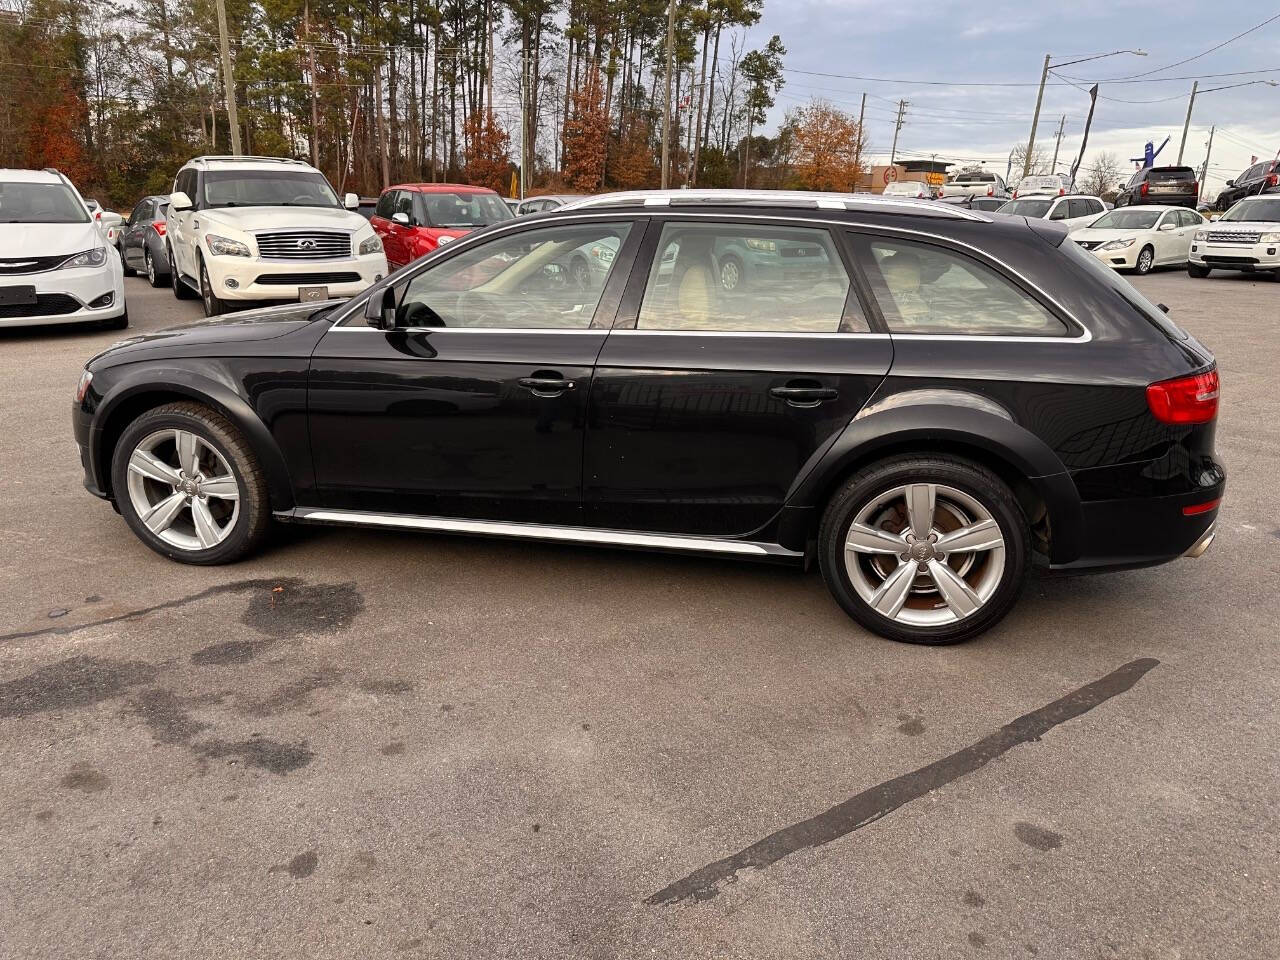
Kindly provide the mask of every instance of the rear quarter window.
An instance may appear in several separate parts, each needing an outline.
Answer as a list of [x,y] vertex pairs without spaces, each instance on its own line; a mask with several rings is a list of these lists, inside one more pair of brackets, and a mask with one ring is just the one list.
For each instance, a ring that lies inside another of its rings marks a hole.
[[1107,289],[1125,308],[1134,312],[1172,338],[1179,340],[1189,339],[1187,333],[1182,330],[1158,307],[1150,301],[1129,282],[1092,255],[1081,250],[1076,243],[1066,242],[1058,248],[1104,285]]

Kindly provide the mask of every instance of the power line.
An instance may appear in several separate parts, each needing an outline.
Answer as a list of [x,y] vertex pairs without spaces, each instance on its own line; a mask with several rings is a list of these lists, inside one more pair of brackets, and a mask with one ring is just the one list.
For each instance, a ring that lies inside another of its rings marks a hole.
[[1137,79],[1151,76],[1153,74],[1200,59],[1273,22],[1280,19],[1280,12],[1232,37],[1196,55],[1164,66],[1140,73],[1118,78],[1110,78],[1101,82],[1111,82]]

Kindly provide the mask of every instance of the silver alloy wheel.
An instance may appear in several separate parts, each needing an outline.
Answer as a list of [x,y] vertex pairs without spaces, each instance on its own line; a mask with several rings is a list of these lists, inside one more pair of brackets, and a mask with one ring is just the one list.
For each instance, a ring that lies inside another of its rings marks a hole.
[[145,266],[148,279],[152,286],[155,286],[157,282],[157,277],[153,258],[149,248],[144,248],[144,254]]
[[738,287],[741,281],[741,269],[735,259],[727,259],[722,262],[720,269],[720,275],[722,287],[727,291],[733,291]]
[[213,316],[214,308],[214,296],[208,275],[206,266],[201,261],[200,283],[202,296],[204,303],[206,315]]
[[1140,253],[1136,264],[1139,274],[1145,274],[1149,272],[1153,266],[1154,256],[1153,251],[1149,248],[1144,248]]
[[954,623],[974,614],[993,597],[1004,577],[1005,543],[997,521],[986,507],[964,492],[948,485],[923,482],[894,486],[870,499],[856,514],[845,535],[844,561],[849,580],[860,598],[880,614],[903,625],[936,626]]
[[239,514],[240,491],[238,482],[225,459],[210,443],[191,431],[179,429],[164,429],[148,435],[135,446],[128,461],[128,491],[132,507],[149,530],[165,543],[180,549],[193,551],[210,549],[222,543],[234,528]]

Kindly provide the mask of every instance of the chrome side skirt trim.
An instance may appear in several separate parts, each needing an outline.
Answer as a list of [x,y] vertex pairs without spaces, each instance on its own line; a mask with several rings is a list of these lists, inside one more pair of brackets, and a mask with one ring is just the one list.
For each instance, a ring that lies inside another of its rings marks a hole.
[[723,554],[759,558],[801,559],[804,555],[776,544],[716,538],[527,523],[431,517],[339,509],[300,507],[274,514],[278,520],[429,531],[438,532],[670,551]]

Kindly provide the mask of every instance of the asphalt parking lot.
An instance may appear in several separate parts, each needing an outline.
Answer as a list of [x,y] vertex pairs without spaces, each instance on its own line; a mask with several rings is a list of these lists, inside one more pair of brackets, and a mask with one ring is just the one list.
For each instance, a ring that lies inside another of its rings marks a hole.
[[[79,367],[120,332],[0,331],[0,536],[0,837],[0,957],[46,957],[858,957],[1251,958],[1274,955],[1280,936],[1280,681],[1275,647],[1280,610],[1280,425],[1274,381],[1280,358],[1280,283],[1170,271],[1136,281],[1217,354],[1225,388],[1217,443],[1231,476],[1217,541],[1206,556],[1143,572],[1034,581],[1016,611],[995,630],[959,648],[898,646],[863,632],[837,609],[816,573],[724,561],[516,543],[312,528],[283,530],[255,560],[214,570],[171,564],[144,548],[110,508],[84,492],[69,419]],[[198,319],[199,306],[126,280],[134,331]]]

